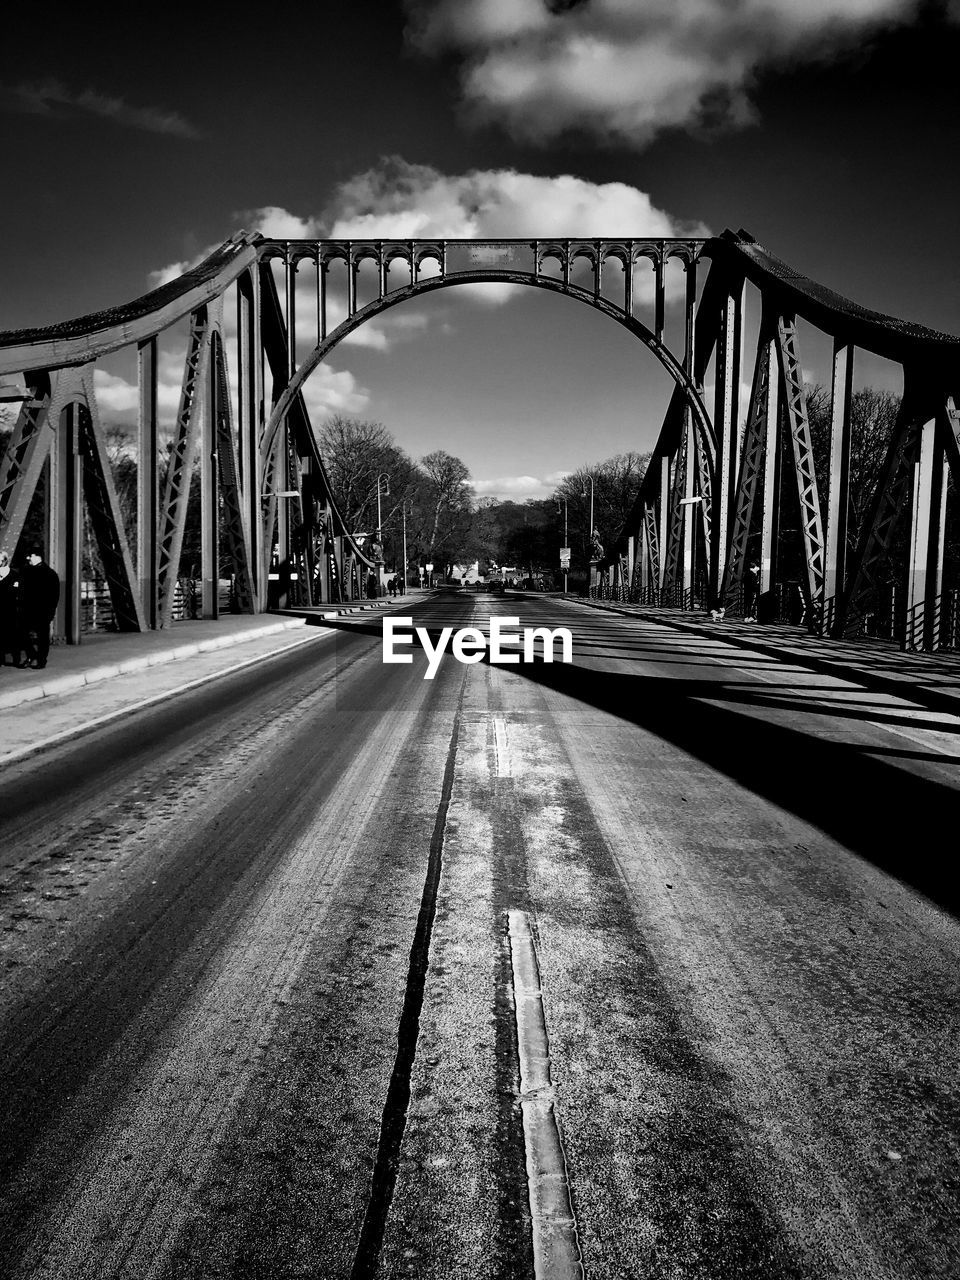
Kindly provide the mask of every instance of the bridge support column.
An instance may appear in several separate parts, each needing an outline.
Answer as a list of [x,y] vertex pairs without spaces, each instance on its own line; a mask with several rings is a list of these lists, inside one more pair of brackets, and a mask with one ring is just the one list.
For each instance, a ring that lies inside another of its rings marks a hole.
[[780,453],[779,442],[779,382],[775,355],[772,351],[765,426],[764,463],[761,531],[761,577],[760,592],[768,592],[773,589],[777,574],[777,537],[779,525]]
[[728,286],[723,299],[721,323],[717,346],[715,408],[715,426],[717,437],[717,456],[712,492],[711,526],[710,607],[720,603],[725,572],[730,526],[730,509],[736,489],[739,444],[740,440],[739,413],[742,357],[742,336],[744,284],[742,280]]
[[665,584],[665,577],[669,528],[671,479],[669,456],[665,455],[660,458],[660,487],[657,526],[657,541],[658,553],[657,580],[656,584],[658,591],[662,592]]
[[919,446],[913,466],[911,494],[911,517],[905,595],[905,620],[902,648],[932,650],[936,646],[938,606],[942,585],[946,491],[943,450],[940,448],[935,417],[925,421],[920,431]]
[[251,572],[251,592],[258,613],[266,606],[264,574],[263,519],[261,494],[263,482],[260,440],[263,424],[263,378],[260,309],[259,273],[255,270],[246,273],[239,279],[237,292],[238,326],[239,429],[241,480],[246,525],[249,537]]
[[846,570],[846,546],[848,521],[851,427],[850,417],[853,367],[853,346],[837,342],[834,349],[832,388],[830,463],[824,563],[824,604],[820,634],[833,634],[838,614],[838,602],[843,593]]
[[65,639],[68,644],[79,644],[81,637],[82,523],[82,465],[79,435],[79,405],[72,401],[60,413],[49,458],[45,494],[48,560],[61,579],[60,599],[53,627],[55,634]]
[[137,492],[137,573],[140,599],[145,627],[151,629],[159,627],[158,556],[159,506],[158,374],[157,355],[157,339],[153,337],[138,345],[138,374],[139,396]]
[[201,439],[201,550],[202,618],[215,620],[219,615],[219,513],[218,440],[216,426],[217,373],[214,359],[208,359],[206,371],[205,392],[202,408]]

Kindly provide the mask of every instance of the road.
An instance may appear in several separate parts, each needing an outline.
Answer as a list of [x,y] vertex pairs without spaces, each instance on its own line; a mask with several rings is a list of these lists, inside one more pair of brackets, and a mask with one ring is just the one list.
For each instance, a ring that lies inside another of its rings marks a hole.
[[[6,770],[0,825],[0,1098],[0,1275],[22,1278],[503,1277],[534,1275],[534,1238],[558,1249],[544,1276],[569,1275],[571,1229],[531,1211],[529,1171],[568,1196],[587,1277],[902,1280],[960,1275],[957,903],[948,876],[955,852],[960,722],[807,670],[654,625],[556,601],[446,594],[415,606],[418,625],[486,625],[491,612],[573,630],[575,664],[504,666],[444,659],[429,682],[422,652],[407,666],[382,663],[380,625],[357,618],[316,644],[173,699]],[[532,1102],[555,1117],[564,1157],[526,1125],[521,1105],[519,1007],[541,1009],[550,1080]],[[515,965],[528,925],[538,967],[529,1001],[519,997]]]

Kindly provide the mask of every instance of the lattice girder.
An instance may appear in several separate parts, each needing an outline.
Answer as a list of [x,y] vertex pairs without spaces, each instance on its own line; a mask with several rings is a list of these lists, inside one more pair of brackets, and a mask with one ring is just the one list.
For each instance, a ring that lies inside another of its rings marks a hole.
[[244,513],[244,502],[240,483],[236,439],[234,431],[226,354],[219,332],[214,332],[211,339],[213,344],[212,359],[213,368],[216,440],[225,541],[225,553],[232,567],[236,605],[240,612],[255,612],[250,544]]
[[22,403],[14,429],[4,455],[0,477],[0,548],[13,558],[52,441],[65,400],[63,389],[64,375],[41,372],[33,376],[27,383],[28,396]]
[[185,529],[192,471],[198,444],[201,391],[208,364],[210,345],[210,309],[205,306],[192,314],[190,330],[173,441],[168,463],[162,503],[158,551],[157,581],[160,603],[159,614],[161,627],[171,626],[179,565]]
[[741,452],[737,488],[734,500],[730,537],[721,595],[724,606],[728,611],[735,605],[742,581],[757,492],[763,475],[771,391],[771,341],[773,325],[768,315],[761,323],[756,361]]
[[805,554],[806,572],[802,585],[807,606],[815,609],[822,603],[825,577],[825,555],[823,525],[814,462],[802,367],[799,355],[795,316],[781,314],[776,327],[775,339],[779,363],[784,407],[791,444],[800,509],[801,529]]
[[121,512],[101,428],[94,388],[93,367],[89,365],[82,373],[81,384],[84,399],[79,416],[79,448],[82,460],[83,493],[110,596],[117,628],[122,631],[141,631],[146,628]]
[[843,636],[858,632],[870,595],[878,588],[878,569],[886,560],[896,527],[909,503],[913,471],[924,423],[937,413],[939,407],[917,380],[907,377],[903,396],[893,432],[877,482],[861,542],[855,551],[853,565],[834,629],[835,634]]

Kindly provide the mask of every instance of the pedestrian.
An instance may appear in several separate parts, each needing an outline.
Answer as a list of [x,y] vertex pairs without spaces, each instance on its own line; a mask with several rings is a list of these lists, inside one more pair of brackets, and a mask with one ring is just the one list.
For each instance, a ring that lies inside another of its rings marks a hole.
[[50,625],[55,615],[60,594],[60,581],[58,575],[43,559],[43,549],[38,543],[28,548],[26,565],[20,577],[20,609],[23,643],[28,665],[38,669],[46,668],[50,645]]
[[394,576],[387,580],[387,589],[391,598],[395,598],[396,594],[396,580]]
[[20,638],[21,630],[19,611],[19,575],[12,570],[7,552],[0,552],[0,665],[6,665],[7,653],[12,657],[12,665],[22,667]]
[[756,611],[760,585],[760,565],[755,561],[751,561],[744,575],[744,622],[755,622],[757,618]]

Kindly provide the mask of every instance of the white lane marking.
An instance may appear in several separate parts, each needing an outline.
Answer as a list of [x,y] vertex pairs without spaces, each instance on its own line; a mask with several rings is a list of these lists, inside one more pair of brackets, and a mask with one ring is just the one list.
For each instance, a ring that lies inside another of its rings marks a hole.
[[554,1104],[554,1091],[551,1083],[549,1046],[542,1001],[540,973],[528,920],[525,912],[509,911],[509,927],[520,1068],[520,1092],[533,1237],[534,1264],[536,1280],[583,1280],[584,1273],[575,1219],[570,1198],[565,1159]]
[[512,776],[512,770],[506,723],[502,716],[494,716],[494,724],[496,759],[496,777],[507,777]]

